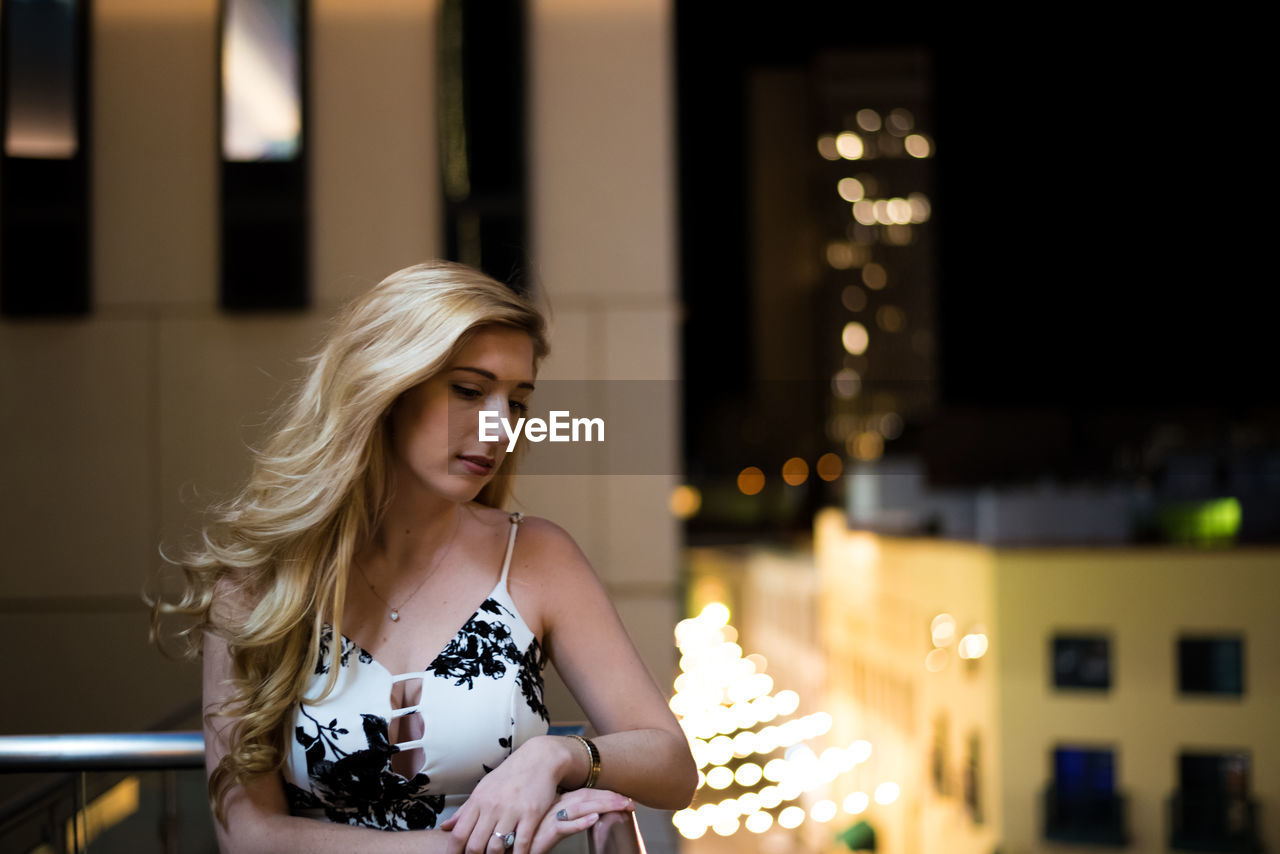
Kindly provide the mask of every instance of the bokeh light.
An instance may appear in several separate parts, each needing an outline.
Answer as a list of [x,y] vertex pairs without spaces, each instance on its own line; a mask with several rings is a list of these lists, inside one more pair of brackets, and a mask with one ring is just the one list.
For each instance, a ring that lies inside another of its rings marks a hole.
[[900,788],[897,783],[891,782],[885,782],[876,787],[874,797],[875,801],[879,804],[885,805],[893,803],[899,796],[900,792]]
[[844,325],[841,338],[844,349],[852,355],[861,355],[867,350],[869,343],[869,337],[866,327],[854,320]]
[[932,642],[937,647],[947,647],[955,640],[956,628],[956,621],[952,615],[944,612],[939,614],[932,619],[930,628]]
[[868,431],[860,431],[851,435],[846,443],[846,449],[849,455],[861,461],[868,462],[879,459],[883,455],[884,445],[884,439],[878,432]]
[[829,161],[835,161],[841,159],[836,143],[836,136],[828,134],[819,137],[817,141],[817,147],[820,154],[823,158]]
[[865,108],[859,110],[856,114],[855,121],[862,130],[869,132],[875,132],[880,130],[882,126],[882,122],[880,114],[873,109]]
[[765,477],[763,472],[759,467],[749,466],[740,471],[737,478],[738,489],[745,495],[755,495],[763,490],[765,483]]
[[837,192],[842,199],[850,203],[859,201],[865,197],[866,192],[862,182],[855,178],[851,177],[847,177],[840,180],[837,185]]
[[848,160],[857,160],[862,158],[865,152],[863,140],[858,134],[846,131],[838,135],[835,140],[835,146],[840,156]]
[[941,672],[946,666],[949,660],[949,654],[947,650],[942,648],[934,648],[925,656],[925,667],[930,672]]
[[792,486],[797,486],[802,484],[807,480],[809,472],[809,468],[806,462],[802,458],[796,457],[792,457],[783,464],[782,471],[782,477],[785,483]]
[[885,305],[876,310],[876,324],[884,331],[892,333],[900,332],[905,327],[906,321],[904,312],[896,306],[890,305]]
[[889,113],[886,120],[886,126],[888,131],[892,134],[899,136],[905,135],[914,128],[915,121],[913,115],[909,110],[902,108],[896,108]]
[[837,479],[843,474],[843,462],[839,455],[832,453],[826,453],[820,457],[815,466],[816,473],[821,480],[829,482]]
[[867,304],[867,293],[862,288],[855,285],[849,285],[842,289],[841,298],[842,305],[848,310],[852,312],[859,312],[865,309]]
[[933,151],[933,147],[931,143],[925,136],[918,134],[911,134],[906,137],[904,141],[904,146],[908,154],[917,159],[922,159],[930,157]]
[[848,814],[852,815],[856,815],[860,814],[866,810],[870,802],[870,798],[866,793],[858,791],[852,793],[845,798],[842,805],[843,810]]
[[851,246],[846,241],[832,241],[827,244],[825,255],[828,265],[835,269],[842,270],[851,268],[854,264],[854,254]]
[[689,485],[680,485],[673,490],[669,498],[669,508],[671,513],[678,518],[687,519],[697,514],[701,507],[701,493],[697,488]]
[[777,821],[780,826],[789,829],[794,829],[804,822],[806,816],[802,808],[795,806],[791,806],[782,810],[778,817]]
[[880,290],[886,287],[888,280],[887,273],[884,267],[877,263],[869,263],[862,268],[862,278],[865,285],[872,290]]

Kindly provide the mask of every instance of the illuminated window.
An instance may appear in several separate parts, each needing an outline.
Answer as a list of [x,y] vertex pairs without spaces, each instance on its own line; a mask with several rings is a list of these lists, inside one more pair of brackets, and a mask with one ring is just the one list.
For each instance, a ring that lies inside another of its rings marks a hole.
[[221,65],[221,306],[230,310],[301,308],[307,304],[308,211],[307,200],[306,34],[305,7],[301,0],[222,0]]

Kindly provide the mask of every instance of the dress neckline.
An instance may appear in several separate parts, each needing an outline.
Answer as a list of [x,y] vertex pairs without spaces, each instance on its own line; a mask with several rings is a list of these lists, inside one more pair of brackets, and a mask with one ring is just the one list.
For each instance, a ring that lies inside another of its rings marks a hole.
[[[367,656],[370,661],[394,679],[429,672],[432,667],[479,614],[483,610],[484,604],[504,593],[505,578],[501,578],[470,614],[464,620],[455,632],[446,639],[442,648],[420,669],[398,674],[393,673],[369,651],[344,633],[340,635],[342,640],[350,644],[357,650]],[[527,626],[515,605],[508,592],[505,602],[498,603],[510,611],[515,618]],[[326,622],[326,627],[332,630],[332,626]]]
[[[499,603],[511,613],[514,618],[528,628],[528,624],[520,613],[507,586],[510,562],[514,552],[514,545],[519,525],[525,515],[521,512],[517,511],[507,514],[511,528],[499,578],[495,585],[467,617],[454,633],[447,638],[443,646],[424,667],[419,670],[398,674],[394,674],[368,650],[342,632],[341,639],[369,658],[372,663],[393,679],[397,679],[430,671],[432,667],[479,614],[486,603],[501,594],[505,594],[505,603]],[[332,625],[325,622],[324,627],[332,631]]]

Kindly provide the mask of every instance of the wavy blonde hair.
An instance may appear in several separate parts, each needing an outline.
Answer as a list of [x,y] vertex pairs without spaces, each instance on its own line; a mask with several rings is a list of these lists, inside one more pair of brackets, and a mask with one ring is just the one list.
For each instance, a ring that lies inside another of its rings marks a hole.
[[[283,767],[285,717],[302,697],[319,656],[321,627],[327,622],[340,637],[346,588],[353,555],[376,529],[389,496],[387,415],[403,393],[440,372],[477,328],[495,324],[527,331],[534,344],[535,368],[548,351],[543,313],[529,300],[472,268],[443,261],[408,267],[389,276],[340,312],[294,395],[280,411],[278,428],[256,456],[252,476],[237,497],[213,509],[199,546],[181,562],[187,585],[178,603],[152,602],[152,638],[159,637],[162,616],[179,614],[193,621],[181,633],[194,655],[206,631],[226,640],[233,670],[229,699],[221,709],[205,709],[206,715],[225,714],[233,720],[228,749],[209,779],[210,800],[219,821],[225,821],[223,803],[231,787]],[[517,458],[511,453],[475,500],[499,508],[507,501]],[[331,668],[320,698],[332,692],[339,668]]]

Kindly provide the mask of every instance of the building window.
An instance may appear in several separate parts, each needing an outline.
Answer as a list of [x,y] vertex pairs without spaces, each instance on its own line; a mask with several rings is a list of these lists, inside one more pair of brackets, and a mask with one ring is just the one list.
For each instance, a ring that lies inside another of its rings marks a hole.
[[1115,792],[1115,753],[1110,748],[1059,746],[1053,752],[1054,779],[1045,792],[1044,818],[1044,837],[1048,840],[1077,844],[1122,845],[1127,842],[1124,798]]
[[933,741],[931,757],[931,774],[934,790],[939,795],[945,796],[950,794],[948,784],[947,754],[948,732],[947,718],[945,713],[941,713],[935,718],[933,732]]
[[975,731],[970,734],[968,741],[968,751],[965,765],[964,788],[964,806],[972,822],[978,825],[983,823],[983,808],[981,786],[982,775],[981,764],[981,741],[979,733]]
[[220,45],[221,158],[220,175],[221,307],[230,311],[256,311],[304,308],[308,303],[310,209],[308,202],[309,121],[308,112],[308,4],[300,0],[222,0],[220,7],[221,36]]
[[1249,796],[1251,759],[1247,752],[1235,751],[1222,753],[1184,752],[1179,755],[1179,773],[1180,787],[1171,798],[1170,821],[1170,847],[1175,850],[1261,851],[1258,831],[1256,802]]
[[1243,639],[1239,637],[1223,636],[1179,637],[1177,652],[1179,691],[1184,694],[1199,695],[1242,696],[1244,692]]
[[0,314],[18,317],[84,315],[90,310],[90,101],[90,9],[88,0],[63,0],[59,2],[0,1],[0,183]]
[[1078,689],[1107,690],[1111,687],[1110,640],[1105,635],[1060,634],[1052,638],[1052,661],[1053,687],[1060,689]]

